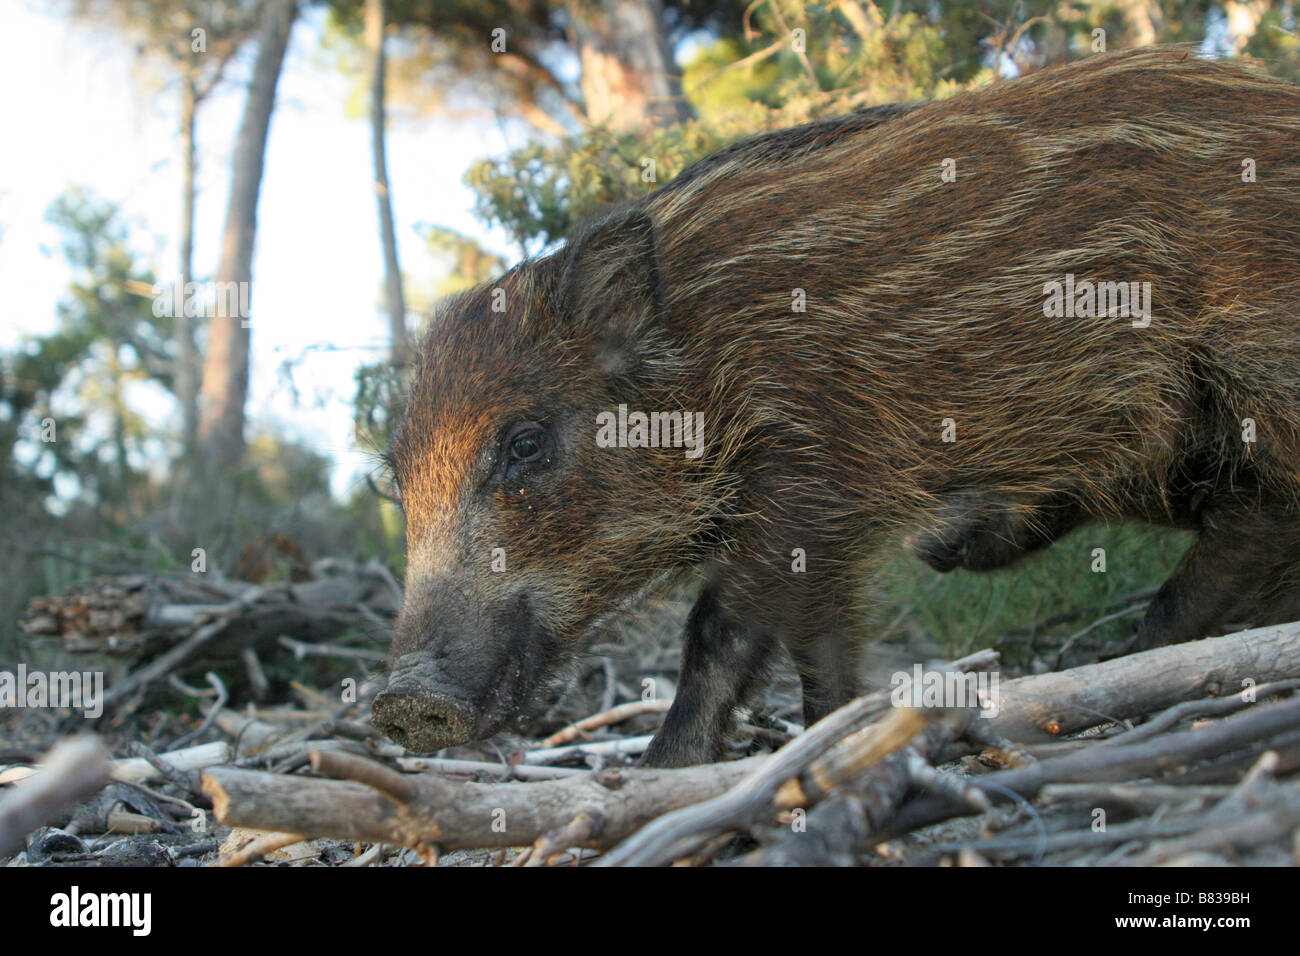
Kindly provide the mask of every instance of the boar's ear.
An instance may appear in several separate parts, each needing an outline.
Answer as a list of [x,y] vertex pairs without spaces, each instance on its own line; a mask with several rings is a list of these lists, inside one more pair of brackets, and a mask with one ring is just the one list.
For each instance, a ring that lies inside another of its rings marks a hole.
[[633,374],[658,332],[662,308],[658,258],[653,223],[647,213],[636,209],[614,214],[575,239],[568,250],[561,282],[561,301],[566,319],[584,337],[591,337],[595,346],[594,361],[609,374],[623,376]]

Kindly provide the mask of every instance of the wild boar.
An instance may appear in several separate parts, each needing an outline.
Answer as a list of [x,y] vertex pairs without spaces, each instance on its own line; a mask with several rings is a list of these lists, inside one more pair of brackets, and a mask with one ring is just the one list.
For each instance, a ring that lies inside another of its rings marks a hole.
[[1146,644],[1203,636],[1246,591],[1285,590],[1273,607],[1294,602],[1300,488],[1300,88],[1234,65],[1161,49],[1105,56],[914,107],[889,107],[756,137],[699,162],[664,187],[579,228],[566,245],[452,301],[432,324],[390,457],[407,520],[406,598],[396,624],[389,684],[372,706],[375,725],[411,750],[426,751],[491,735],[515,718],[601,621],[671,576],[698,573],[704,581],[687,624],[678,692],[644,762],[675,766],[721,757],[732,711],[763,682],[767,665],[783,646],[796,664],[808,723],[852,699],[869,600],[864,586],[909,536],[915,551],[961,565],[963,534],[996,567],[1086,521],[1130,518],[1195,527],[1199,537],[1141,625]]

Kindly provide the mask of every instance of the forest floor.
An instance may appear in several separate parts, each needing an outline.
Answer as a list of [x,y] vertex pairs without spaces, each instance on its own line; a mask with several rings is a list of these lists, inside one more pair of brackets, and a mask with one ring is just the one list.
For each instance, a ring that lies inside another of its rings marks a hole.
[[[270,774],[312,775],[314,750],[370,759],[407,773],[419,767],[450,780],[497,781],[503,786],[534,787],[586,773],[630,768],[659,724],[675,686],[681,655],[680,636],[692,596],[682,589],[655,600],[603,634],[518,729],[479,744],[450,748],[423,765],[369,727],[369,701],[383,684],[383,633],[395,606],[394,582],[382,573],[335,563],[313,582],[262,587],[255,596],[232,581],[225,604],[149,578],[85,583],[29,615],[33,652],[48,666],[108,673],[109,707],[93,728],[122,772],[90,799],[60,808],[3,863],[12,866],[200,866],[236,862],[262,866],[415,865],[432,861],[435,848],[321,836],[279,835],[219,823],[201,773],[213,763]],[[1145,862],[1160,844],[1203,863],[1294,864],[1300,849],[1300,716],[1292,727],[1285,719],[1254,747],[1237,740],[1210,761],[1173,756],[1187,790],[1174,792],[1168,775],[1134,771],[1084,776],[1094,789],[1069,791],[1078,780],[1065,772],[1050,799],[1018,800],[972,816],[948,817],[881,839],[828,849],[827,861],[874,865],[1065,863],[1086,865]],[[1002,682],[1092,665],[1114,647],[1107,628],[1129,627],[1151,591],[1120,592],[1036,619],[1000,636]],[[768,755],[793,741],[802,729],[798,679],[787,661],[780,662],[766,691],[738,716],[730,759]],[[900,671],[957,655],[897,598],[864,657],[867,690],[886,688]],[[51,745],[84,725],[66,710],[30,708],[0,712],[0,808]],[[1171,735],[1222,716],[1224,726],[1237,719],[1222,697],[1168,718],[1167,702],[1131,703],[1132,719],[1094,720],[1076,734],[1075,751],[1163,718]],[[763,862],[792,816],[778,808],[712,842],[697,863]],[[941,746],[932,756],[939,772],[956,781],[978,780],[1018,760]],[[1197,827],[1245,825],[1264,809],[1285,821],[1269,839],[1196,843]],[[499,865],[528,860],[532,836],[515,847],[444,849],[438,865]],[[1265,696],[1280,713],[1300,675],[1282,670]],[[1064,733],[1059,742],[1013,750],[1025,759],[1049,760],[1069,752]],[[573,846],[547,853],[549,864],[588,862],[599,854]],[[302,588],[325,588],[334,596],[300,620]],[[1120,838],[1092,840],[1098,806],[1122,829]],[[223,619],[226,624],[185,656],[175,651]],[[917,780],[899,782],[898,804],[915,799]],[[192,766],[169,754],[204,751]],[[159,616],[178,623],[157,633]],[[600,714],[585,731],[573,725]]]

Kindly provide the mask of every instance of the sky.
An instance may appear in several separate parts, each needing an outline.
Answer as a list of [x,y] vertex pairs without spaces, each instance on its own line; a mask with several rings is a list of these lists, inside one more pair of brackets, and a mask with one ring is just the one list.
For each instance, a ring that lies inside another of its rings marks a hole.
[[[388,321],[380,312],[382,273],[368,124],[364,117],[347,117],[344,103],[357,80],[323,66],[315,51],[324,13],[311,9],[294,27],[270,129],[253,264],[249,435],[269,426],[302,441],[335,460],[334,490],[343,495],[373,463],[353,439],[352,405],[354,368],[385,354]],[[44,221],[47,206],[73,184],[90,187],[99,198],[119,202],[136,244],[163,282],[175,278],[180,211],[179,99],[163,68],[139,69],[134,46],[108,29],[64,18],[54,2],[0,0],[0,122],[7,144],[0,148],[0,282],[7,304],[0,318],[0,349],[11,349],[23,336],[48,332],[56,326],[56,305],[73,277],[58,251],[58,232]],[[477,237],[509,259],[515,256],[503,235],[486,230],[472,217],[472,194],[461,179],[472,161],[522,145],[489,116],[476,119],[403,118],[389,123],[388,158],[401,264],[409,288],[432,288],[442,267],[426,250],[417,228],[423,223],[446,226]],[[200,112],[195,274],[209,279],[215,272],[230,175],[229,164],[252,54],[250,45]],[[164,422],[171,405],[145,396],[142,411]],[[278,373],[285,360],[299,360],[291,385]]]

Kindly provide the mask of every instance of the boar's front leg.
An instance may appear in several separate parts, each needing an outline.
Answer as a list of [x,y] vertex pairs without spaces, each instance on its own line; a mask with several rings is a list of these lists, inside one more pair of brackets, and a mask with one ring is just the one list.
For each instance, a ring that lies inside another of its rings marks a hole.
[[725,608],[720,585],[713,581],[705,584],[688,618],[679,679],[675,698],[662,726],[641,760],[642,766],[671,767],[712,762],[723,759],[734,708],[741,706],[767,677],[774,646],[769,637],[755,625],[740,619]]

